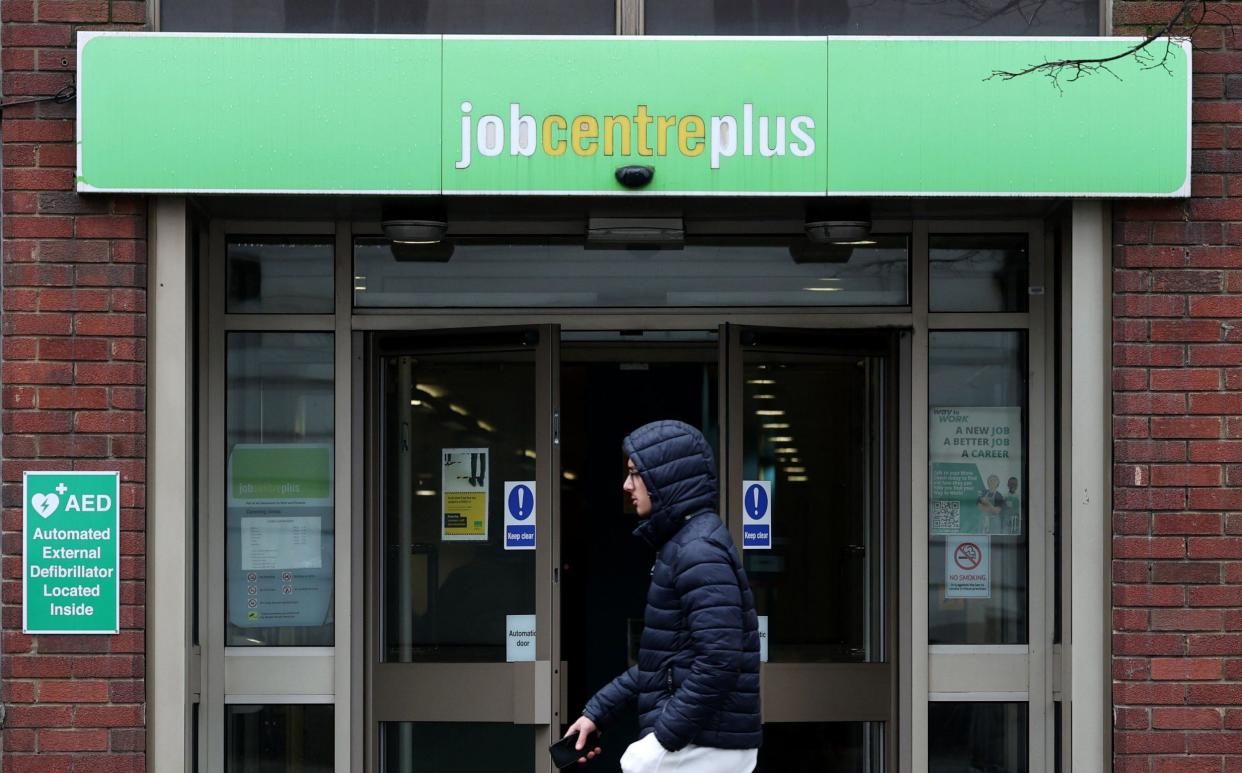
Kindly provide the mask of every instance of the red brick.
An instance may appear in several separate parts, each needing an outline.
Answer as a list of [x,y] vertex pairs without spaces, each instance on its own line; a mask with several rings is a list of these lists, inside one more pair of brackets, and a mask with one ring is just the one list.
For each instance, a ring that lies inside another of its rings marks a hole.
[[1242,655],[1242,634],[1191,634],[1187,639],[1187,646],[1185,654],[1192,656],[1227,655]]
[[1222,760],[1220,756],[1187,756],[1185,757],[1154,757],[1155,765],[1153,773],[1223,773]]
[[1222,516],[1218,513],[1188,513],[1166,514],[1162,513],[1153,516],[1152,534],[1218,535],[1222,533]]
[[1242,462],[1242,440],[1209,441],[1205,440],[1192,440],[1189,444],[1189,460],[1193,462]]
[[45,729],[37,732],[40,752],[65,752],[108,751],[108,731],[101,729],[85,729],[55,730]]
[[1153,417],[1150,421],[1152,438],[1220,438],[1222,434],[1222,420],[1217,417]]
[[1218,558],[1242,558],[1242,537],[1190,537],[1187,541],[1187,557],[1192,558],[1205,558],[1209,559]]
[[[1114,655],[1153,655],[1175,656],[1186,652],[1186,635],[1171,633],[1114,633],[1112,638]],[[1214,648],[1227,649],[1235,644],[1231,641],[1213,641],[1203,641],[1201,647],[1209,649]],[[1191,654],[1235,654],[1231,652],[1204,652]],[[1221,636],[1218,634],[1201,634],[1198,636]],[[1242,641],[1238,641],[1237,646],[1242,650]]]
[[[1156,341],[1214,342],[1222,340],[1221,323],[1211,320],[1153,320],[1151,324],[1151,340]],[[1242,201],[1238,201],[1239,211],[1242,212]]]
[[1152,390],[1161,391],[1205,391],[1221,389],[1221,378],[1220,371],[1216,369],[1194,368],[1181,368],[1172,370],[1157,369],[1151,372],[1150,382]]
[[1222,471],[1219,465],[1152,465],[1150,471],[1152,486],[1219,486],[1222,482]]
[[1218,610],[1204,609],[1191,610],[1187,609],[1158,609],[1151,612],[1151,631],[1213,631],[1222,630],[1224,625],[1224,617],[1222,612]]
[[1222,710],[1213,708],[1152,708],[1151,713],[1151,725],[1153,729],[1219,729],[1222,725]]
[[1229,393],[1214,393],[1194,394],[1189,396],[1189,409],[1191,413],[1200,414],[1231,414],[1235,415],[1242,412],[1242,392],[1231,392]]
[[1121,558],[1183,558],[1186,554],[1186,540],[1180,537],[1143,537],[1128,536],[1124,537],[1115,537],[1113,541],[1113,556]]
[[1165,754],[1184,753],[1187,748],[1187,736],[1180,733],[1153,733],[1149,732],[1137,733],[1119,732],[1114,734],[1114,751],[1118,754],[1149,754],[1156,753]]

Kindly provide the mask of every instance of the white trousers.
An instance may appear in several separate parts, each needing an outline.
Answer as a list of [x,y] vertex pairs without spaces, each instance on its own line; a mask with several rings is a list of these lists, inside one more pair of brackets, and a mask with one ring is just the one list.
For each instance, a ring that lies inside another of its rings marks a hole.
[[620,762],[623,773],[751,773],[756,765],[757,749],[724,749],[689,745],[675,752],[669,752],[660,745],[654,733],[650,733],[628,747]]

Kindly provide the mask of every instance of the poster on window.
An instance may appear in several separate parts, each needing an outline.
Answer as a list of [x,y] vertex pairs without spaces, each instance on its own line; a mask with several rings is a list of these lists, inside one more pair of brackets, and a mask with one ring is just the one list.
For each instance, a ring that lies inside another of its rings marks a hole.
[[236,444],[229,455],[227,467],[227,581],[229,619],[233,625],[246,628],[322,626],[329,620],[333,587],[333,447],[329,444]]
[[488,537],[489,450],[485,448],[444,448],[442,454],[442,540],[447,541],[486,541]]
[[933,407],[930,412],[930,534],[1021,535],[1023,528],[1023,455],[1022,416],[1020,407]]

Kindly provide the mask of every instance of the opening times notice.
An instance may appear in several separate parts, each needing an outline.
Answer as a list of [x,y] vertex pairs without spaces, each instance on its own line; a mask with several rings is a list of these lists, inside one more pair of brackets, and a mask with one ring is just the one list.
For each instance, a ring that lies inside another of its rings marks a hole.
[[116,633],[119,629],[119,474],[115,472],[56,472],[26,472],[24,479],[23,502],[23,630],[28,633]]

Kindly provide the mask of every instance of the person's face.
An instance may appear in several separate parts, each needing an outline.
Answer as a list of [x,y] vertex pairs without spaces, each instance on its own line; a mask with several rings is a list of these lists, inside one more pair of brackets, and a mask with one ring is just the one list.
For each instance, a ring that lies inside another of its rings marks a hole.
[[1018,482],[1016,478],[1010,478],[1007,483],[1009,492],[1012,494],[1016,493],[1018,486]]
[[990,475],[987,480],[987,486],[989,491],[996,490],[998,487],[1000,482],[998,477],[994,475]]
[[651,513],[652,507],[650,498],[644,482],[637,468],[632,460],[627,460],[627,475],[623,484],[623,490],[629,495],[637,513],[640,518],[647,518]]

